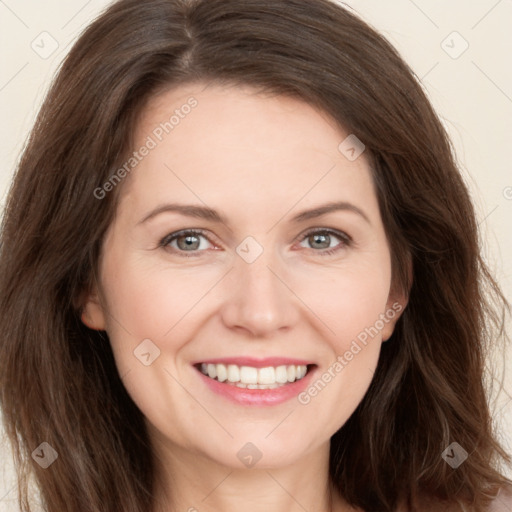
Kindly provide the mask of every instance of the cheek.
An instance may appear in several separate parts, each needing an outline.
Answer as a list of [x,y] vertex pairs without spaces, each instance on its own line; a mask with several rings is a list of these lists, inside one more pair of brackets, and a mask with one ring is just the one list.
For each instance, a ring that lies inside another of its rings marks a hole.
[[312,417],[319,418],[325,425],[329,425],[335,430],[345,422],[361,401],[371,382],[379,357],[381,345],[382,316],[385,312],[389,294],[391,273],[388,259],[384,256],[371,264],[351,265],[350,270],[330,274],[329,278],[316,280],[316,286],[311,282],[300,292],[308,298],[308,305],[319,318],[317,325],[325,334],[325,338],[330,348],[330,360],[320,371],[310,386],[298,401],[307,407]]
[[197,268],[187,271],[172,269],[160,264],[149,265],[137,259],[124,261],[118,260],[120,264],[114,264],[116,258],[112,258],[111,263],[105,266],[104,278],[105,288],[109,290],[107,301],[109,312],[115,321],[110,322],[111,331],[116,332],[121,327],[136,339],[153,338],[157,340],[162,338],[181,321],[194,306],[202,299],[218,278],[215,270]]
[[[149,265],[141,259],[117,259],[113,256],[103,266],[102,281],[107,294],[108,322],[107,330],[119,373],[127,392],[146,418],[159,425],[181,443],[188,443],[185,422],[178,422],[171,427],[169,418],[184,417],[191,402],[190,396],[179,383],[187,378],[175,364],[176,357],[182,348],[192,336],[197,323],[190,321],[206,293],[218,279],[212,271],[205,272],[198,269],[186,273],[174,271],[161,265]],[[146,367],[143,355],[148,352],[152,362]],[[196,412],[198,425],[202,412]],[[154,345],[146,344],[149,339]]]
[[385,254],[380,262],[376,261],[371,264],[360,263],[355,265],[334,271],[314,276],[304,284],[300,296],[307,297],[307,304],[311,309],[328,328],[329,336],[332,340],[332,345],[340,351],[344,351],[347,344],[366,329],[375,325],[381,314],[385,312],[386,306],[389,296],[391,272]]

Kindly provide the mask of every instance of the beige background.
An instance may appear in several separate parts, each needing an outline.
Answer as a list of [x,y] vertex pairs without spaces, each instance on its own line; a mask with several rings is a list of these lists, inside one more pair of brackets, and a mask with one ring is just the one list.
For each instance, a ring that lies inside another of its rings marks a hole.
[[[352,0],[345,3],[383,34],[396,46],[420,79],[452,138],[461,167],[473,193],[480,220],[486,257],[503,287],[508,298],[512,302],[512,232],[508,223],[512,217],[512,176],[509,152],[512,141],[512,71],[510,56],[512,52],[512,0],[454,0],[447,2],[440,0]],[[109,2],[102,0],[78,0],[37,2],[33,0],[0,0],[0,44],[2,59],[0,70],[0,205],[2,209],[10,179],[29,129],[54,72],[71,45],[83,29]],[[504,442],[512,452],[512,358],[510,350],[505,360],[506,372],[505,392],[493,395],[494,413]],[[0,512],[16,511],[16,488],[7,446],[4,441],[0,446],[2,457],[0,480]],[[504,367],[503,354],[496,354],[493,363],[500,368]]]

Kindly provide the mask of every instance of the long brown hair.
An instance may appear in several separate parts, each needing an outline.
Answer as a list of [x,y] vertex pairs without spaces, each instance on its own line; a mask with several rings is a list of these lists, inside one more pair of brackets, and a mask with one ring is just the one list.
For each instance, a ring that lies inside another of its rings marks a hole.
[[[129,396],[117,371],[106,333],[88,330],[80,321],[80,299],[94,278],[104,234],[115,213],[119,187],[99,201],[96,193],[130,152],[134,126],[147,100],[159,90],[192,81],[250,85],[264,91],[296,97],[319,108],[365,144],[392,253],[393,284],[409,291],[409,303],[391,339],[384,344],[372,384],[356,411],[331,440],[331,479],[348,502],[369,511],[392,512],[400,502],[417,511],[427,498],[471,504],[477,512],[506,480],[498,470],[498,464],[511,461],[495,439],[483,377],[489,347],[503,337],[503,318],[508,305],[480,255],[477,225],[471,199],[458,171],[446,133],[411,70],[382,36],[341,6],[325,0],[119,0],[89,26],[67,56],[41,110],[17,170],[3,218],[0,251],[0,389],[5,428],[13,446],[19,473],[21,510],[29,510],[26,490],[29,475],[35,475],[47,511],[151,512],[155,470],[142,415]],[[440,455],[454,440],[470,454],[466,461],[454,471]],[[45,441],[59,454],[57,460],[45,470],[30,455]],[[409,258],[414,269],[411,277],[406,271]]]

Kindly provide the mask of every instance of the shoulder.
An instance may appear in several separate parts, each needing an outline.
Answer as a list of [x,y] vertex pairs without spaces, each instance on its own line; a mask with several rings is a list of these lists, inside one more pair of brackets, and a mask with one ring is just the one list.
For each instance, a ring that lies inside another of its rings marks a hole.
[[[430,497],[422,497],[419,511],[424,512],[474,512],[474,508],[469,505],[463,505],[462,510],[459,505],[454,503],[448,503],[437,500]],[[512,512],[512,486],[502,487],[486,508],[484,512]],[[407,512],[407,508],[402,503],[402,506],[398,508],[397,512]]]
[[505,488],[501,488],[496,497],[491,503],[488,508],[488,512],[512,512],[512,486]]

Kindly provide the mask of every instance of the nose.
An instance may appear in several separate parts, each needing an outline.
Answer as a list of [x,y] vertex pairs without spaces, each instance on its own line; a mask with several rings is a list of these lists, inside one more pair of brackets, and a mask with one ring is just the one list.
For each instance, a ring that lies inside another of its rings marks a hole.
[[270,249],[263,252],[255,261],[249,263],[239,256],[235,256],[234,267],[224,282],[225,298],[221,310],[222,321],[227,328],[244,331],[254,337],[270,337],[274,333],[287,331],[297,322],[300,312],[299,306],[300,302],[286,278],[286,272],[278,262],[277,258],[273,258]]

